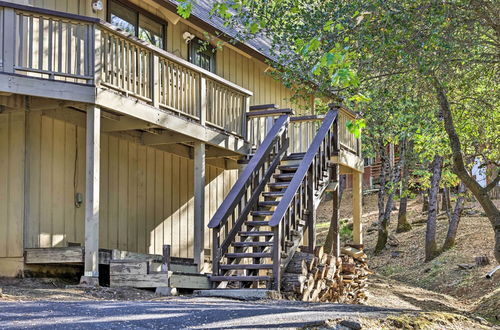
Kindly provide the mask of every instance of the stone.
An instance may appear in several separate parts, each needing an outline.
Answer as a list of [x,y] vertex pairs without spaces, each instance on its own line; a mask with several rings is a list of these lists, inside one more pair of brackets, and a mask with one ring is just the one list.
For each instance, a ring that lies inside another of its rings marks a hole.
[[362,329],[362,325],[359,322],[351,320],[343,320],[338,324],[352,330],[360,330]]
[[155,294],[161,296],[177,296],[178,294],[178,292],[176,288],[166,287],[157,287],[155,291]]
[[80,286],[84,286],[97,287],[99,286],[99,279],[98,277],[88,276],[82,276],[80,280]]

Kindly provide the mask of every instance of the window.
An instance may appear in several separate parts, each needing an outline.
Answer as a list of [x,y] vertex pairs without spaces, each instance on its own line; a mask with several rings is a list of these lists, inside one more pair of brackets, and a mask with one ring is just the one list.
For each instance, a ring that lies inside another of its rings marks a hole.
[[211,72],[215,73],[215,48],[203,41],[195,37],[190,43],[189,54],[189,61],[194,64],[203,68]]
[[165,33],[165,26],[160,19],[144,13],[134,6],[127,6],[120,1],[116,0],[109,1],[108,19],[110,23],[127,32],[151,44],[160,48],[164,48],[165,43],[164,39]]

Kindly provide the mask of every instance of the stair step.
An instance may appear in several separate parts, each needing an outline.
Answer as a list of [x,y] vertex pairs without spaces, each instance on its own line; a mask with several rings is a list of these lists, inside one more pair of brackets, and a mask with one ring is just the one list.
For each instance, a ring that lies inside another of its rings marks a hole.
[[231,264],[227,265],[220,265],[220,268],[224,270],[246,269],[271,269],[273,268],[273,264]]
[[260,201],[262,202],[258,202],[258,206],[261,207],[270,207],[277,206],[279,203],[279,201]]
[[273,242],[248,242],[244,241],[246,242],[232,242],[231,244],[235,247],[262,247],[273,246]]
[[274,198],[281,197],[284,195],[284,192],[280,191],[273,191],[269,192],[264,192],[261,194],[265,197],[270,197]]
[[288,181],[292,180],[295,173],[284,173],[280,174],[275,174],[272,176],[276,179],[284,181]]
[[256,227],[259,226],[269,226],[269,221],[247,221],[246,220],[245,225],[250,226]]
[[259,236],[273,236],[274,234],[274,232],[270,231],[241,231],[237,233],[241,236],[254,236],[252,237]]
[[305,154],[306,153],[293,153],[289,155],[285,157],[284,156],[284,160],[300,160],[304,158]]
[[272,254],[270,253],[266,253],[262,252],[260,253],[226,253],[225,256],[227,258],[271,258],[272,256]]
[[272,216],[274,213],[274,211],[264,210],[257,210],[255,211],[251,211],[251,214],[254,216]]
[[270,187],[272,189],[285,189],[289,186],[289,182],[276,182],[272,183],[268,183],[268,187]]
[[279,170],[280,170],[284,172],[292,172],[297,170],[299,166],[299,164],[291,164],[287,165],[282,165],[278,166]]
[[272,280],[270,276],[210,276],[210,280],[215,282],[230,281],[250,282],[261,281],[268,281]]

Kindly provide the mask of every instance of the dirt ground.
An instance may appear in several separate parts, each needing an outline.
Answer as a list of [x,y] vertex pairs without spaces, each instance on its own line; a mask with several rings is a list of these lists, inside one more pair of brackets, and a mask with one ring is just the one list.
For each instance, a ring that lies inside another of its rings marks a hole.
[[[364,243],[369,259],[369,266],[384,281],[394,281],[390,291],[399,291],[399,285],[407,285],[441,295],[437,301],[425,300],[417,304],[429,304],[424,309],[429,310],[436,308],[447,311],[458,310],[475,313],[496,322],[500,322],[500,274],[496,274],[493,279],[486,279],[485,274],[497,265],[492,252],[494,241],[491,225],[478,204],[470,202],[466,203],[466,214],[462,216],[457,237],[457,245],[430,262],[424,263],[424,246],[426,218],[421,211],[422,206],[418,199],[409,201],[408,218],[413,227],[411,231],[404,233],[396,233],[397,217],[397,210],[393,211],[391,218],[389,246],[379,255],[374,256],[373,251],[377,238],[376,224],[378,213],[376,193],[364,197],[363,214],[363,225]],[[331,201],[325,200],[318,211],[320,241],[326,234],[332,205]],[[438,216],[437,229],[437,237],[438,245],[443,244],[448,224],[447,216],[443,213]],[[341,203],[340,218],[348,222],[352,220],[350,212],[351,196],[347,191]],[[474,265],[476,256],[487,256],[492,264],[482,267],[473,267],[469,269],[462,269],[457,265],[462,264]],[[384,292],[380,297],[372,296],[369,303],[384,304]]]

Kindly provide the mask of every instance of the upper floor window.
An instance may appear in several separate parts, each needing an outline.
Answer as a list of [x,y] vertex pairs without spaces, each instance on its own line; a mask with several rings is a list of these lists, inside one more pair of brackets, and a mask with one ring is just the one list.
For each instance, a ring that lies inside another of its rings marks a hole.
[[158,19],[141,11],[134,6],[129,6],[118,0],[113,0],[109,2],[108,19],[110,23],[127,32],[151,44],[160,48],[164,48],[165,42],[165,25]]
[[204,69],[214,73],[216,68],[215,63],[215,48],[203,41],[195,37],[190,43],[189,50],[189,61],[194,64],[203,68]]

